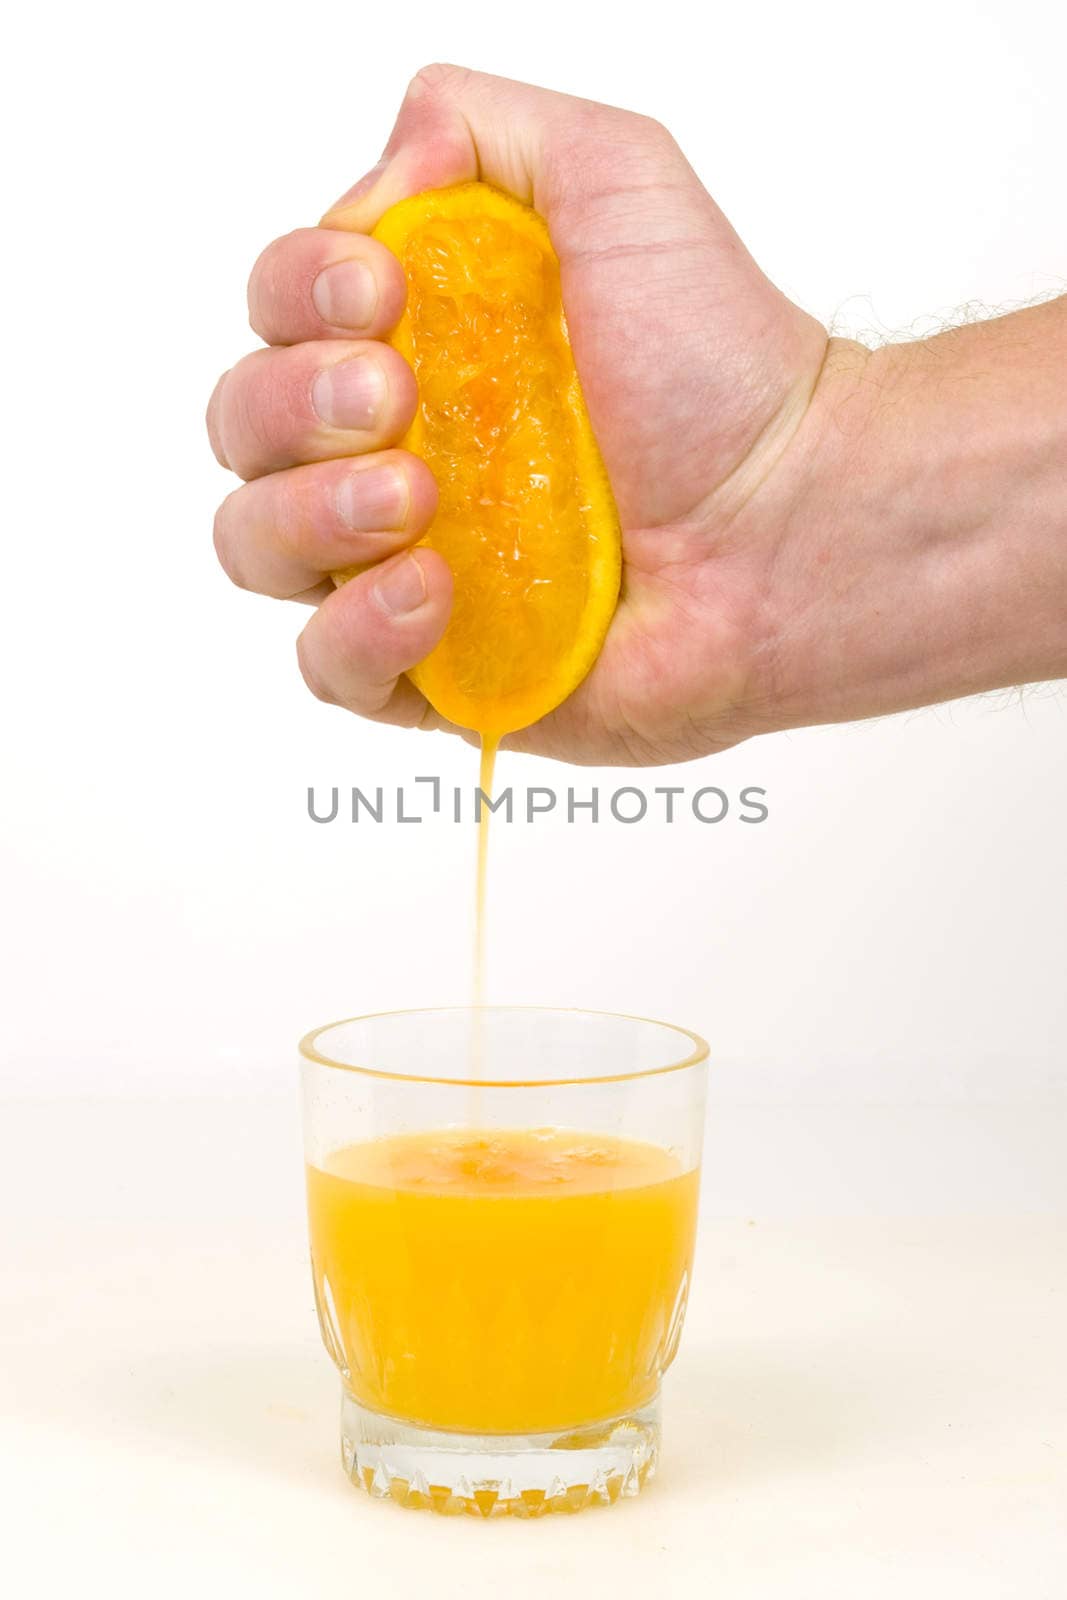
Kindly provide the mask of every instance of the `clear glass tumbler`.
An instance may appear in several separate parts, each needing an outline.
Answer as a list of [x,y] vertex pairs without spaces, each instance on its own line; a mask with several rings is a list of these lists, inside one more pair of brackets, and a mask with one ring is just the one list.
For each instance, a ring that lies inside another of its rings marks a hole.
[[534,1515],[635,1495],[655,1469],[660,1437],[660,1384],[678,1346],[692,1268],[704,1113],[707,1046],[681,1028],[632,1017],[571,1010],[488,1007],[399,1012],[346,1020],[314,1030],[301,1043],[307,1187],[315,1295],[323,1340],[342,1377],[342,1459],[346,1472],[373,1495],[444,1512]]

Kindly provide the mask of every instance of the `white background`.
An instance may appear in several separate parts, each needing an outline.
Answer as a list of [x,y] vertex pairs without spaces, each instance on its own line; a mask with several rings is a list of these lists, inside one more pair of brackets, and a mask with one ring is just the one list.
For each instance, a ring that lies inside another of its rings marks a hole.
[[[467,999],[474,840],[472,827],[314,826],[304,812],[307,785],[396,786],[423,772],[472,787],[474,754],[444,738],[368,727],[309,698],[294,667],[299,611],[232,590],[214,564],[210,518],[231,483],[207,451],[201,415],[216,375],[251,346],[242,297],[250,263],[269,238],[310,220],[377,159],[408,77],[427,60],[447,59],[633,107],[665,120],[764,268],[801,304],[841,330],[903,336],[980,307],[1005,308],[1064,287],[1064,23],[1052,4],[933,3],[619,7],[225,2],[209,7],[61,6],[25,11],[9,32],[5,98],[5,493],[4,1074],[10,1219],[22,1275],[10,1277],[20,1484],[38,1511],[89,1451],[87,1477],[150,1518],[177,1503],[203,1532],[184,1554],[258,1583],[291,1567],[217,1512],[196,1520],[198,1471],[211,1461],[211,1504],[259,1504],[247,1458],[286,1450],[266,1424],[237,1452],[255,1386],[238,1358],[207,1382],[183,1342],[211,1335],[203,1295],[222,1296],[221,1323],[243,1320],[233,1284],[260,1258],[272,1317],[308,1335],[279,1367],[273,1344],[257,1357],[256,1383],[296,1385],[316,1472],[333,1425],[300,1266],[284,1310],[270,1260],[301,1261],[293,1044],[307,1026],[347,1013]],[[855,1293],[866,1261],[896,1284],[896,1309],[949,1293],[908,1365],[888,1324],[881,1400],[836,1449],[840,1383],[810,1401],[789,1386],[790,1354],[741,1375],[718,1477],[696,1506],[661,1491],[615,1525],[644,1582],[668,1581],[692,1515],[720,1517],[704,1575],[799,1599],[884,1575],[967,1574],[970,1595],[1054,1594],[1053,1500],[981,1498],[982,1471],[1014,1441],[1017,1479],[1044,1484],[1067,1439],[1060,1360],[1006,1340],[985,1352],[955,1411],[936,1373],[995,1317],[946,1291],[936,1228],[979,1287],[1010,1279],[1021,1319],[1036,1330],[1061,1306],[1067,1118],[1067,714],[1062,689],[1045,687],[863,725],[778,735],[645,782],[766,788],[768,823],[497,826],[492,846],[490,999],[636,1010],[696,1027],[713,1045],[704,1276],[742,1351],[758,1326],[788,1329],[807,1296]],[[97,1550],[132,1593],[159,1543],[68,1509],[71,1548]],[[329,1504],[327,1551],[357,1515],[331,1462],[314,1490],[271,1479],[279,1524]],[[790,1568],[779,1570],[760,1530],[788,1504],[743,1499],[770,1476],[808,1508]],[[945,1423],[890,1469],[884,1428],[906,1388]],[[729,1218],[812,1218],[760,1260],[757,1290]],[[566,770],[505,755],[499,781],[613,789],[631,774]],[[65,1407],[34,1387],[73,1358],[91,1404],[70,1463]],[[838,1279],[797,1275],[818,1228],[862,1226]],[[204,1445],[186,1489],[141,1474],[146,1460],[177,1470],[171,1430]],[[973,1452],[924,1480],[919,1465],[977,1415]],[[792,1421],[755,1460],[741,1448],[763,1407]],[[129,1312],[130,1274],[149,1300],[186,1307],[166,1329]],[[840,1371],[833,1345],[798,1332],[804,1370]],[[934,1254],[908,1278],[909,1253],[909,1226]],[[842,1543],[831,1531],[846,1501],[861,1530]],[[877,1522],[885,1495],[904,1495],[905,1514]],[[404,1519],[393,1565],[424,1523]],[[187,1263],[216,1250],[209,1286]]]
[[[281,1084],[291,1071],[290,1043],[307,1025],[353,1011],[464,1000],[469,979],[472,829],[315,827],[304,814],[307,784],[391,784],[428,770],[473,786],[472,752],[446,739],[367,727],[310,699],[293,666],[301,610],[234,591],[214,565],[212,509],[233,482],[206,450],[201,415],[216,374],[252,345],[242,299],[248,267],[266,240],[310,219],[377,158],[409,73],[426,58],[454,59],[646,110],[667,120],[765,268],[816,315],[896,331],[975,299],[993,307],[1047,292],[1064,269],[1062,61],[1051,7],[905,4],[877,24],[845,6],[710,8],[702,22],[672,4],[607,27],[575,7],[406,6],[390,21],[364,6],[258,4],[159,18],[133,7],[71,8],[34,26],[13,113],[6,369],[16,440],[7,476],[5,878],[15,1087],[102,1091]],[[719,1095],[764,1100],[1062,1099],[1067,931],[1067,714],[1062,692],[1043,690],[854,727],[771,736],[656,781],[766,786],[772,810],[766,825],[501,828],[494,842],[492,998],[642,1010],[704,1031],[720,1064]],[[501,782],[568,782],[565,771],[511,756],[501,762]],[[627,777],[579,772],[573,781],[611,786]]]

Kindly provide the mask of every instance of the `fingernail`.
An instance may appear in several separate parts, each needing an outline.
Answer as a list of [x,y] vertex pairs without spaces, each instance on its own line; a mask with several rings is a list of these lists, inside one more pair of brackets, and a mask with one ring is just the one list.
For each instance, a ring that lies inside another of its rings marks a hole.
[[409,504],[408,484],[405,474],[394,467],[382,466],[358,470],[347,475],[341,482],[337,490],[338,511],[343,522],[351,529],[364,531],[402,529],[405,523]]
[[339,429],[368,430],[374,426],[385,399],[385,382],[383,373],[375,360],[366,356],[358,356],[342,362],[319,373],[314,382],[311,397],[315,412],[326,425]]
[[426,583],[421,566],[413,554],[406,554],[383,568],[375,584],[375,592],[379,602],[387,612],[395,616],[409,613],[421,606],[427,595]]
[[323,320],[331,325],[356,330],[368,327],[372,321],[378,304],[378,289],[374,275],[364,263],[353,260],[336,262],[323,269],[314,281],[311,294],[315,309]]
[[363,195],[376,183],[388,164],[388,158],[383,157],[371,170],[330,206],[325,214],[327,218],[333,213],[345,207]]

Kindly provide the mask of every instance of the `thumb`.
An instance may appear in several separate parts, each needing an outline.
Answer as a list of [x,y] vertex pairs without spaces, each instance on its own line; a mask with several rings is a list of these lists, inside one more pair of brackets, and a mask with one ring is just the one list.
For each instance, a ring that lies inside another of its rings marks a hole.
[[432,65],[411,81],[381,163],[327,212],[323,226],[369,232],[390,206],[421,191],[480,178],[531,204],[545,218],[560,264],[563,299],[582,386],[625,526],[648,526],[687,517],[755,451],[776,454],[804,409],[825,351],[826,331],[789,301],[761,272],[667,130],[653,118],[450,65]]
[[392,205],[424,190],[482,178],[529,203],[535,203],[535,175],[541,163],[542,126],[548,110],[558,105],[583,104],[565,96],[455,66],[440,64],[424,67],[410,82],[380,163],[329,209],[320,225],[368,233]]
[[[633,196],[636,191],[674,188],[724,221],[668,131],[652,119],[617,108],[456,66],[437,64],[423,68],[410,83],[381,162],[327,211],[321,226],[369,233],[390,206],[423,190],[481,178],[536,208],[551,226],[557,254],[564,254],[570,224],[587,235],[593,219],[583,215],[588,202]],[[648,237],[649,215],[629,208],[630,231],[639,226],[642,240]]]

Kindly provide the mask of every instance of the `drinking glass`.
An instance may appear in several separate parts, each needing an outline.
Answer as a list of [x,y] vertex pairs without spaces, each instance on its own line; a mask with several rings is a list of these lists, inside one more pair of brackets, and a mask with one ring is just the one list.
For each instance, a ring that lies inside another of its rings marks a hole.
[[344,1470],[373,1495],[439,1511],[533,1516],[634,1496],[655,1470],[660,1443],[660,1383],[677,1350],[691,1277],[704,1116],[707,1046],[688,1030],[645,1019],[585,1011],[516,1007],[467,1007],[388,1013],[335,1022],[309,1033],[300,1043],[312,1271],[322,1337],[342,1379],[341,1438]]

